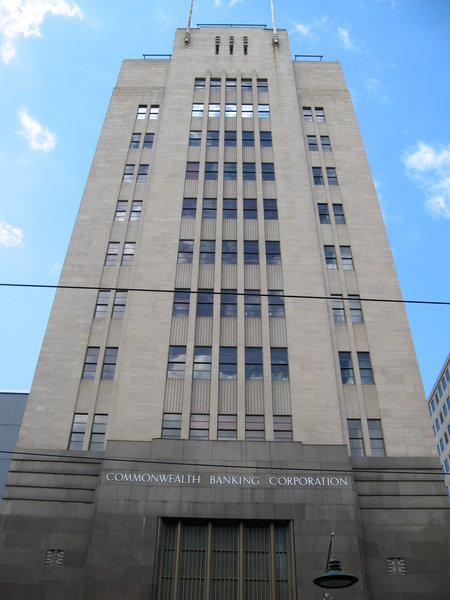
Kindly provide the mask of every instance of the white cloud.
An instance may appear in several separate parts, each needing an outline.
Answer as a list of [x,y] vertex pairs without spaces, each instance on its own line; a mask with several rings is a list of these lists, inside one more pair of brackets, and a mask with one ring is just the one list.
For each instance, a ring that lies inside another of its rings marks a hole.
[[438,218],[450,219],[450,145],[436,149],[420,140],[416,145],[403,154],[402,158],[407,173],[411,178],[424,191],[426,198],[425,206],[427,210],[433,217]]
[[55,135],[45,128],[37,121],[30,116],[25,109],[22,109],[18,112],[23,129],[18,133],[27,139],[31,148],[34,150],[41,150],[47,152],[53,149],[55,145],[56,139]]
[[18,247],[22,246],[23,242],[23,232],[18,228],[14,227],[10,225],[4,221],[0,221],[0,245],[7,247]]
[[0,31],[5,39],[0,50],[1,59],[6,65],[10,62],[16,53],[14,42],[17,37],[21,35],[26,38],[31,37],[40,37],[41,33],[40,28],[47,14],[58,16],[83,18],[83,13],[77,4],[63,0],[0,0]]
[[337,28],[338,37],[344,47],[345,48],[355,53],[360,53],[361,51],[360,47],[356,45],[356,44],[350,37],[349,31],[341,26]]
[[296,29],[299,33],[305,37],[309,36],[310,34],[311,29],[311,25],[308,25],[300,23],[296,23],[295,25]]

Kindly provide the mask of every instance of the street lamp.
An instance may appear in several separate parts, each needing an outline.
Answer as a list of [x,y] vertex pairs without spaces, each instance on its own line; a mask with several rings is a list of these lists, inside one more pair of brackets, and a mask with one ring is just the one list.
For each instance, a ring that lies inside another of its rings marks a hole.
[[326,566],[326,572],[313,580],[316,585],[320,587],[330,589],[345,588],[353,585],[359,580],[356,576],[343,572],[342,571],[340,561],[335,558],[334,553],[334,545],[333,543],[334,533],[331,533],[330,541]]

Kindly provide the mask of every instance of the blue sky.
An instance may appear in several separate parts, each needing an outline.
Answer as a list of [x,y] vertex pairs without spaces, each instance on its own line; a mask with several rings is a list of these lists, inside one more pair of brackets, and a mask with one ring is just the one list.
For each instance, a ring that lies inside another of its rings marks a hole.
[[[175,28],[187,25],[189,1],[85,0],[0,0],[0,282],[53,284],[57,282],[103,120],[122,58],[140,58],[143,53],[171,53]],[[450,300],[448,249],[450,237],[450,139],[449,114],[450,2],[446,0],[320,0],[314,2],[274,0],[277,27],[289,30],[292,54],[323,54],[325,60],[340,60],[353,99],[405,299]],[[53,298],[52,290],[0,287],[0,390],[29,390]],[[407,310],[426,393],[428,393],[450,349],[450,306],[410,306]],[[195,0],[192,23],[271,23],[270,0]]]

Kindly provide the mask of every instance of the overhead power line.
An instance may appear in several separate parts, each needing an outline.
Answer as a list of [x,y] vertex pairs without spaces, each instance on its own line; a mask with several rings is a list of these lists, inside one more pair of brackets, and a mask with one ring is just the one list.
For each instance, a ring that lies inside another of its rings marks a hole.
[[[192,290],[185,288],[169,289],[121,287],[56,284],[41,284],[19,283],[0,282],[0,287],[19,288],[42,289],[90,290],[97,291],[108,289],[114,291],[121,291],[125,290],[133,292],[160,293],[166,293],[171,294],[175,291],[184,291],[192,294],[205,293],[205,287],[198,290]],[[378,302],[417,305],[425,305],[450,306],[450,301],[436,300],[410,300],[390,298],[382,298],[360,297],[358,299],[365,302]],[[332,300],[337,298],[335,296],[325,295],[292,294],[281,293],[276,295],[288,299],[325,300]],[[227,289],[220,291],[215,291],[208,289],[208,293],[215,295],[227,294],[227,293],[239,296],[244,296],[249,293],[255,292],[256,294],[257,290],[250,290],[247,292],[237,292]],[[265,297],[272,297],[273,293],[263,293],[259,292],[258,295]],[[344,300],[353,300],[354,297],[339,296]]]

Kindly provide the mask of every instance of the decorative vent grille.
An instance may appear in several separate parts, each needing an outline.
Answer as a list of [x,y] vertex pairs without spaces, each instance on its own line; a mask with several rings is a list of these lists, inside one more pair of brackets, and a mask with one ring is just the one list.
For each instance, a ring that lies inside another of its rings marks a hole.
[[49,567],[62,567],[64,563],[64,550],[49,549],[46,553],[44,564],[44,566]]
[[405,558],[387,558],[387,562],[388,570],[389,574],[396,575],[406,575],[406,569]]

